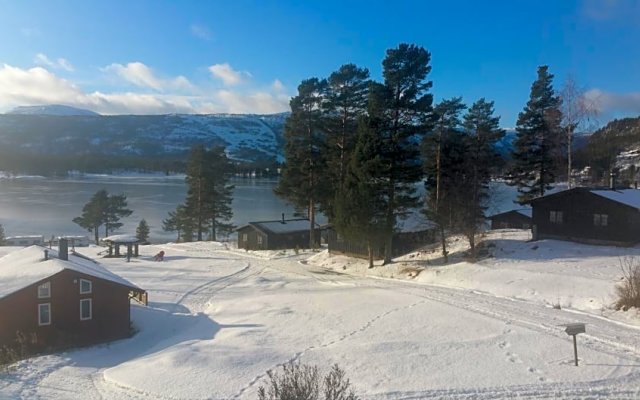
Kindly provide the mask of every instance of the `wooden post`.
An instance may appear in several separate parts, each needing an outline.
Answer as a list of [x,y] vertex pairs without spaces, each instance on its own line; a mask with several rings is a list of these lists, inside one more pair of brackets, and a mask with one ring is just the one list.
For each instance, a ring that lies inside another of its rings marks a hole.
[[575,366],[578,366],[578,362],[577,345],[576,336],[574,333],[573,338],[574,348]]

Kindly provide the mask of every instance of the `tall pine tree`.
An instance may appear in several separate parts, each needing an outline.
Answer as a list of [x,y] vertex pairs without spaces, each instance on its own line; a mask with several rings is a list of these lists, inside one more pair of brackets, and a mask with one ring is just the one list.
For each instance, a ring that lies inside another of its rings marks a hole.
[[519,115],[516,128],[517,134],[512,154],[513,166],[509,173],[510,185],[516,186],[519,194],[516,203],[525,204],[536,197],[542,196],[549,190],[553,188],[558,168],[558,153],[561,149],[562,138],[560,125],[561,119],[560,107],[561,103],[560,98],[556,96],[552,85],[553,75],[549,73],[547,66],[540,66],[537,73],[538,77],[532,84],[529,100],[523,110]]
[[352,154],[354,150],[357,134],[358,118],[366,113],[369,82],[369,71],[365,68],[360,68],[353,64],[345,64],[330,75],[327,81],[326,92],[326,101],[322,110],[323,118],[323,127],[327,136],[327,155],[326,166],[329,177],[327,181],[329,190],[328,203],[322,205],[322,210],[332,221],[334,213],[331,194],[335,194],[344,187],[346,172]]
[[497,172],[504,162],[502,157],[496,146],[497,142],[503,138],[506,132],[499,127],[500,117],[494,115],[494,103],[481,98],[472,105],[465,116],[463,126],[466,134],[465,175],[465,182],[461,186],[463,190],[459,221],[460,229],[469,240],[472,258],[476,258],[475,236],[486,219],[485,214],[490,196],[489,187],[491,176]]
[[446,263],[448,259],[448,252],[446,246],[446,231],[455,228],[454,214],[457,218],[457,208],[460,198],[461,182],[464,172],[464,158],[466,150],[461,131],[461,115],[466,107],[460,98],[444,99],[434,107],[434,123],[432,128],[425,136],[422,144],[426,179],[425,183],[427,191],[426,214],[428,218],[437,224],[439,231],[443,257]]
[[322,111],[325,100],[326,81],[312,78],[303,81],[298,87],[298,95],[290,100],[291,114],[287,120],[284,133],[285,143],[284,153],[285,161],[281,171],[281,177],[274,191],[278,195],[293,205],[296,209],[305,210],[310,221],[310,247],[314,248],[317,244],[315,221],[318,203],[324,203],[330,193],[328,189],[326,162],[326,137],[322,129]]
[[378,130],[383,142],[383,148],[380,155],[382,168],[379,176],[385,183],[385,195],[387,199],[385,250],[384,263],[390,262],[392,257],[392,239],[398,217],[406,214],[408,210],[419,206],[419,198],[416,193],[416,184],[422,177],[422,167],[420,153],[421,136],[431,121],[433,96],[429,92],[433,82],[426,80],[431,69],[430,62],[430,53],[420,46],[405,44],[400,44],[397,48],[389,49],[383,62],[384,84],[372,84],[370,90],[369,111],[370,117],[379,120]]

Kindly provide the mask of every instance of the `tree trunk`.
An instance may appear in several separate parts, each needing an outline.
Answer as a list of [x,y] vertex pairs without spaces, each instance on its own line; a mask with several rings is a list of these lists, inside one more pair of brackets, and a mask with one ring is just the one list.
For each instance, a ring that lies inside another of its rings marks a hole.
[[568,189],[572,189],[572,143],[573,129],[571,125],[571,123],[568,128],[567,135],[567,144],[568,142],[567,149],[567,164],[568,162],[567,171],[568,175],[567,177],[568,185]]
[[476,261],[476,255],[475,236],[475,232],[471,232],[467,235],[470,246],[470,251],[472,260]]
[[97,226],[95,227],[94,228],[94,232],[95,242],[97,246],[99,243],[99,230]]
[[370,268],[370,269],[374,267],[373,246],[372,248],[371,241],[369,241],[368,244],[368,256],[369,264],[368,268]]
[[316,247],[315,232],[316,234],[315,223],[315,202],[313,198],[309,200],[309,210],[308,215],[309,213],[310,227],[310,231],[309,248],[311,249],[315,249]]
[[440,224],[440,233],[442,250],[442,254],[444,259],[444,263],[447,264],[448,262],[448,252],[446,246],[446,239],[444,227]]

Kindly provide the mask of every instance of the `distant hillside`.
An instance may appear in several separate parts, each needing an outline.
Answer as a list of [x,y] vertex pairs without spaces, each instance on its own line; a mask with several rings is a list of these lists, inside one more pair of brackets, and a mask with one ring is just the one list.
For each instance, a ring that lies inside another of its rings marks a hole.
[[99,114],[92,111],[68,106],[62,105],[43,105],[39,106],[20,106],[15,108],[6,114],[33,115],[47,115],[70,116],[98,116]]
[[[260,163],[282,161],[282,136],[287,113],[271,115],[128,115],[104,116],[96,114],[52,115],[53,112],[82,112],[83,110],[60,108],[65,106],[49,106],[42,109],[46,114],[38,114],[39,107],[21,107],[8,114],[0,114],[0,169],[22,169],[10,164],[24,165],[25,158],[44,165],[47,158],[53,159],[65,157],[75,159],[83,158],[93,165],[96,159],[135,158],[157,159],[161,158],[183,160],[193,145],[201,143],[207,146],[220,145],[225,146],[229,157],[242,163]],[[80,163],[78,168],[84,169]]]
[[611,170],[619,170],[620,182],[627,181],[636,181],[635,173],[640,167],[640,117],[635,118],[626,118],[612,121],[592,134],[589,138],[587,143],[576,155],[576,162],[579,167],[590,166],[593,179],[597,181],[605,179]]

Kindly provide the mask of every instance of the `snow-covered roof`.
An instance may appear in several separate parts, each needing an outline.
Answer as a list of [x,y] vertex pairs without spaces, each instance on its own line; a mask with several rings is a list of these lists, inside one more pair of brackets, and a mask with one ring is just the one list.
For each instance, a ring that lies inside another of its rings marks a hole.
[[[288,220],[284,220],[284,223],[282,220],[272,221],[250,222],[249,225],[253,226],[257,229],[262,231],[266,231],[278,234],[293,233],[293,232],[308,231],[310,228],[310,221],[307,219],[292,219]],[[316,223],[316,228],[320,228],[319,227]]]
[[532,209],[530,208],[526,208],[528,209],[523,209],[513,210],[520,214],[527,217],[532,218]]
[[33,239],[38,239],[43,240],[43,236],[41,235],[23,235],[19,236],[10,236],[6,237],[6,240],[11,240],[28,239],[32,240]]
[[128,243],[135,243],[139,242],[139,239],[134,235],[120,234],[122,235],[112,235],[104,238],[101,240],[107,242]]
[[591,193],[635,208],[640,209],[640,190],[636,189],[623,189],[621,190],[591,190]]
[[[66,269],[71,270],[98,278],[114,282],[135,289],[141,289],[127,280],[111,272],[95,261],[84,257],[80,257],[70,253],[67,261],[58,259],[58,252],[54,249],[47,249],[41,246],[34,245],[10,253],[0,259],[0,299],[60,272]],[[44,249],[49,250],[49,259],[44,261]]]
[[413,212],[405,218],[398,218],[396,225],[396,231],[399,232],[409,233],[412,232],[419,232],[436,228],[437,226],[435,223],[425,217],[422,213],[418,212]]

